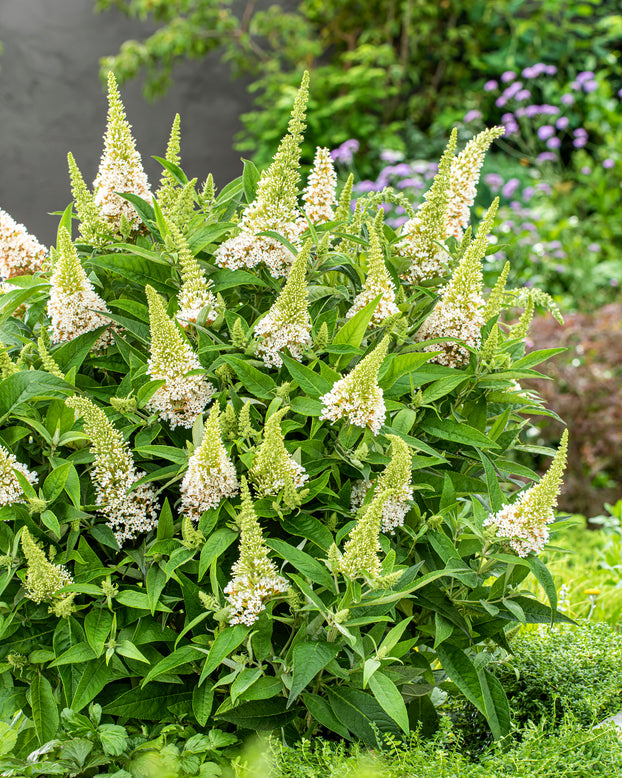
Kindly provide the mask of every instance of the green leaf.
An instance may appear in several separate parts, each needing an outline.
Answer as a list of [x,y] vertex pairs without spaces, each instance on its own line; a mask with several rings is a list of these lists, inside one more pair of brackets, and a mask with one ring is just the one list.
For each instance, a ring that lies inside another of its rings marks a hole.
[[151,456],[157,458],[162,458],[181,465],[186,465],[188,462],[188,455],[185,450],[171,446],[161,445],[151,445],[147,446],[142,446],[135,449],[135,453],[142,457],[145,456]]
[[13,729],[10,725],[3,721],[0,721],[0,757],[10,753],[16,745],[18,736],[17,731]]
[[542,587],[549,601],[553,613],[557,608],[557,589],[552,576],[549,570],[542,560],[536,556],[529,556],[527,559],[531,571]]
[[419,423],[420,428],[429,434],[440,439],[481,448],[499,448],[499,445],[478,430],[464,423],[455,422],[449,419],[440,420],[433,417],[427,417]]
[[233,706],[235,706],[237,699],[261,677],[263,673],[262,667],[248,667],[243,670],[236,678],[231,685],[230,690],[231,702]]
[[409,733],[409,728],[408,715],[404,701],[402,696],[398,689],[391,679],[378,669],[369,679],[369,685],[370,689],[383,709],[398,725],[407,736]]
[[128,741],[128,734],[125,728],[119,725],[113,724],[103,724],[98,727],[97,732],[101,742],[104,753],[108,755],[117,756],[121,755],[125,749]]
[[506,501],[503,496],[494,467],[491,461],[483,452],[478,451],[480,458],[484,467],[490,502],[492,512],[495,513],[500,510]]
[[149,606],[152,615],[154,615],[160,595],[166,584],[167,580],[166,574],[158,564],[154,563],[149,568],[146,578],[146,586]]
[[38,400],[47,400],[66,397],[75,393],[74,386],[46,372],[35,370],[29,370],[13,374],[0,382],[0,423],[4,422],[10,414],[14,412],[20,405]]
[[379,383],[383,388],[387,389],[391,388],[398,379],[404,375],[409,374],[428,361],[432,358],[433,354],[428,352],[410,352],[403,354],[399,354],[389,361],[388,366],[383,373],[382,367],[379,373]]
[[54,738],[58,730],[60,719],[51,684],[45,677],[38,673],[33,678],[30,685],[30,698],[33,722],[39,743],[42,744]]
[[297,644],[293,650],[293,674],[289,697],[287,703],[288,708],[316,675],[337,655],[339,649],[336,644],[319,641],[312,641]]
[[240,534],[228,528],[220,528],[211,534],[206,541],[201,551],[199,562],[198,582],[200,581],[214,560],[221,556],[232,543],[239,537]]
[[174,704],[192,700],[193,693],[184,689],[176,692],[177,687],[162,683],[154,682],[146,688],[137,687],[122,694],[104,706],[104,713],[125,718],[136,718],[140,720],[161,721],[169,707]]
[[243,172],[242,179],[245,198],[248,203],[252,202],[255,198],[257,186],[260,176],[258,169],[252,161],[244,159],[243,162]]
[[106,665],[104,656],[87,663],[84,672],[79,681],[70,707],[77,713],[81,710],[93,700],[114,677],[112,669]]
[[233,368],[242,384],[254,395],[263,399],[271,399],[276,389],[276,384],[267,372],[263,372],[253,366],[239,357],[229,355],[225,355],[221,358]]
[[159,517],[156,536],[157,540],[161,540],[171,538],[174,536],[174,525],[172,511],[167,497],[164,502]]
[[207,722],[213,706],[214,693],[211,682],[207,682],[199,686],[195,686],[192,695],[192,704],[193,712],[200,726],[204,727]]
[[484,712],[494,738],[499,739],[508,734],[511,724],[511,717],[509,703],[501,682],[489,671],[485,668],[478,669],[478,675],[482,691],[485,710]]
[[337,719],[344,723],[353,734],[369,746],[375,748],[382,747],[375,733],[379,730],[383,732],[387,731],[395,733],[399,731],[392,718],[388,716],[377,701],[372,695],[362,691],[342,686],[325,687],[331,706]]
[[141,686],[144,687],[152,680],[160,675],[169,673],[184,665],[197,660],[203,655],[203,651],[191,645],[186,645],[177,649],[172,653],[164,657],[152,668],[142,681]]
[[292,378],[297,382],[303,391],[312,398],[317,398],[321,395],[326,394],[332,387],[331,383],[308,367],[298,362],[285,354],[281,354],[282,358],[285,365]]
[[309,693],[303,693],[303,701],[313,718],[328,729],[348,740],[352,739],[349,731],[338,718],[325,700],[318,695]]
[[40,517],[43,524],[55,534],[57,538],[60,538],[60,524],[57,518],[53,512],[49,510],[46,510],[42,512]]
[[305,552],[291,545],[280,539],[268,538],[265,543],[275,551],[277,555],[290,563],[294,569],[309,578],[314,582],[330,590],[334,590],[334,583],[333,579],[325,565],[324,565]]
[[122,656],[148,664],[152,664],[150,662],[130,640],[120,640],[114,651]]
[[[128,607],[149,611],[151,610],[148,595],[144,592],[132,591],[134,590],[127,590],[123,591],[117,596],[116,601],[117,602]],[[155,610],[172,613],[171,609],[161,603],[158,603]]]
[[[360,346],[362,340],[367,330],[370,321],[382,297],[381,294],[359,311],[340,328],[333,338],[332,345],[345,344],[356,347]],[[342,359],[346,362],[350,360],[346,354]]]
[[103,653],[105,644],[110,633],[114,619],[113,613],[106,608],[91,606],[85,618],[84,625],[85,633],[88,643],[98,658]]
[[286,710],[285,698],[277,698],[265,700],[245,702],[230,710],[223,711],[216,714],[216,718],[229,722],[238,727],[255,731],[270,731],[282,727],[295,717],[296,712]]
[[481,686],[476,668],[466,654],[459,648],[449,643],[443,643],[436,648],[437,655],[444,671],[467,699],[475,705],[482,714],[486,715]]
[[82,642],[70,647],[53,661],[50,663],[50,667],[60,666],[70,664],[81,664],[85,662],[96,658],[95,652],[88,643]]
[[143,291],[146,284],[152,285],[160,294],[170,294],[171,289],[167,282],[170,278],[171,272],[169,267],[134,255],[113,254],[107,255],[98,254],[97,258],[89,261],[96,270],[102,269],[124,278]]
[[237,625],[226,628],[219,633],[211,647],[208,655],[205,661],[199,681],[200,686],[206,677],[221,664],[222,660],[229,656],[243,641],[248,636],[249,628],[243,625]]

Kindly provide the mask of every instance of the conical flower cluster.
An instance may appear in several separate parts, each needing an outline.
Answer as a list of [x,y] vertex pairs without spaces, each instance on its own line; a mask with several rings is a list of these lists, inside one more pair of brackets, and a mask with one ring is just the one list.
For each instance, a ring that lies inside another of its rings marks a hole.
[[377,224],[368,223],[368,228],[370,239],[370,246],[367,259],[367,273],[362,292],[357,295],[352,306],[348,311],[345,317],[350,318],[381,294],[381,298],[370,321],[374,324],[379,325],[386,319],[400,312],[395,302],[395,287],[385,265],[382,245],[379,231],[382,227],[380,220]]
[[205,323],[208,326],[214,322],[220,313],[220,307],[216,297],[210,289],[211,285],[189,248],[188,244],[181,231],[175,224],[169,224],[172,236],[177,249],[182,281],[182,285],[178,295],[179,310],[175,316],[182,326],[186,326],[190,323],[195,325],[204,308],[206,308]]
[[300,252],[295,260],[286,283],[277,299],[268,312],[255,327],[255,334],[259,339],[257,345],[257,352],[267,366],[281,367],[283,363],[280,353],[286,348],[294,359],[301,360],[303,349],[312,346],[311,325],[308,309],[306,274],[311,244],[309,240]]
[[111,240],[115,231],[110,224],[102,215],[93,195],[89,190],[71,152],[68,152],[68,162],[72,193],[79,222],[79,231],[86,242],[96,246],[104,245]]
[[[481,346],[481,329],[485,322],[484,317],[485,302],[482,296],[483,285],[482,276],[482,261],[488,245],[488,235],[492,227],[498,206],[498,198],[493,203],[480,223],[476,237],[466,249],[461,260],[431,313],[421,327],[417,335],[419,341],[431,340],[439,338],[456,338],[475,350]],[[451,340],[438,344],[434,344],[424,347],[428,351],[442,351],[432,361],[452,367],[459,367],[469,362],[470,350],[460,343]]]
[[281,421],[289,409],[285,407],[273,413],[266,421],[263,441],[255,457],[249,474],[258,495],[263,496],[278,494],[280,490],[286,487],[286,482],[295,489],[299,488],[308,480],[308,476],[303,466],[297,463],[289,454],[284,444],[283,434],[281,428]]
[[73,583],[73,577],[63,565],[55,565],[48,561],[44,552],[34,540],[26,527],[23,527],[21,537],[21,545],[27,564],[27,570],[25,582],[26,596],[37,604],[51,601],[58,590],[67,585]]
[[32,274],[41,269],[47,255],[47,249],[33,236],[28,233],[25,226],[16,222],[8,213],[0,208],[0,279],[6,279],[22,275]]
[[134,229],[138,228],[140,220],[133,206],[117,193],[132,193],[151,203],[152,197],[146,173],[143,168],[140,154],[137,150],[119,93],[114,75],[111,71],[108,76],[108,99],[109,105],[106,132],[104,138],[104,150],[94,184],[95,202],[101,214],[117,232],[121,231],[124,219]]
[[365,575],[373,580],[381,576],[381,565],[379,554],[381,549],[379,538],[381,527],[383,507],[389,495],[385,489],[376,495],[368,506],[360,510],[357,522],[352,530],[344,547],[344,551],[339,563],[339,570],[350,578],[354,578]]
[[221,244],[214,256],[216,263],[221,267],[235,270],[242,267],[252,268],[261,263],[265,264],[273,277],[286,276],[294,260],[292,252],[278,241],[272,238],[258,235],[261,231],[273,231],[280,234],[296,247],[300,247],[300,235],[306,228],[306,223],[299,211],[297,201],[300,152],[305,124],[306,107],[308,96],[309,74],[305,72],[293,108],[287,134],[283,138],[270,166],[261,176],[257,188],[256,199],[245,208],[240,225],[240,234]]
[[225,588],[224,592],[231,608],[229,623],[251,626],[257,619],[269,598],[287,592],[288,586],[286,579],[279,575],[275,564],[269,559],[261,528],[255,512],[246,481],[242,478],[242,504],[237,520],[240,531],[239,557],[232,569],[232,578]]
[[158,514],[158,505],[153,488],[146,483],[133,488],[138,480],[146,474],[136,470],[132,455],[122,435],[110,422],[103,410],[86,398],[75,397],[67,399],[66,404],[73,409],[77,415],[84,417],[84,430],[91,442],[91,450],[95,457],[91,478],[95,486],[96,504],[108,525],[113,531],[120,546],[127,540],[131,540],[139,534],[150,530],[157,526]]
[[188,374],[192,371],[201,370],[201,363],[189,344],[185,342],[174,322],[168,317],[162,301],[154,289],[148,285],[145,289],[149,304],[149,311],[151,335],[151,353],[148,362],[148,374],[152,379],[166,381],[149,400],[149,410],[158,413],[160,419],[169,421],[173,430],[177,426],[191,428],[197,416],[202,413],[215,391],[213,386],[200,374]]
[[382,507],[381,517],[382,523],[382,531],[393,534],[396,527],[403,526],[405,517],[410,508],[409,501],[413,499],[412,476],[412,458],[408,444],[396,435],[387,435],[392,443],[392,456],[390,462],[378,478],[374,490],[374,494],[384,493],[388,495]]
[[556,505],[563,474],[566,464],[568,441],[567,429],[562,436],[559,448],[548,470],[539,483],[522,493],[513,504],[507,505],[495,514],[488,515],[483,525],[495,527],[497,538],[507,541],[510,547],[521,557],[525,557],[532,552],[536,554],[541,552],[549,539],[548,525],[554,521],[554,509]]
[[440,161],[438,172],[430,188],[424,196],[425,201],[420,207],[416,215],[405,224],[402,230],[402,237],[396,246],[397,255],[411,259],[411,266],[402,277],[410,284],[417,284],[427,279],[445,276],[448,268],[449,255],[445,249],[440,246],[447,236],[449,195],[451,184],[451,169],[457,141],[457,135],[455,129]]
[[219,418],[220,414],[218,403],[214,403],[205,427],[203,441],[190,458],[187,471],[181,484],[181,513],[198,523],[203,512],[217,506],[222,499],[231,497],[238,493],[239,486],[234,465],[228,455],[222,441]]
[[[47,308],[51,320],[50,337],[53,343],[64,343],[103,326],[111,326],[111,320],[105,316],[108,311],[105,301],[97,295],[82,266],[68,231],[62,226],[59,231],[58,244],[58,254],[51,278],[51,288]],[[103,348],[112,341],[112,332],[109,328],[102,334],[93,347],[96,350]]]
[[480,173],[486,153],[494,140],[504,134],[505,130],[504,126],[496,126],[482,131],[467,144],[463,151],[454,158],[451,166],[449,196],[447,234],[461,241],[464,230],[468,227],[470,219],[470,210],[475,200]]
[[[177,200],[177,193],[178,181],[168,169],[164,168],[160,181],[160,186],[156,193],[158,203],[164,213],[168,215],[169,211],[175,204]],[[178,166],[181,160],[180,151],[180,116],[178,112],[173,121],[165,155],[165,159],[169,162]]]
[[309,176],[307,186],[303,193],[304,209],[310,221],[314,224],[319,224],[331,221],[335,218],[334,208],[337,204],[336,194],[337,178],[330,152],[327,148],[317,147],[312,169]]
[[345,417],[350,423],[360,427],[368,427],[376,436],[385,420],[386,409],[383,392],[378,383],[378,372],[387,354],[389,339],[386,335],[379,345],[369,354],[346,376],[336,381],[330,392],[320,398],[323,405],[320,419],[327,419],[333,422]]
[[32,484],[37,482],[38,476],[35,472],[31,472],[23,463],[18,462],[13,454],[8,451],[4,446],[0,445],[0,507],[6,506],[16,503],[22,503],[26,502],[23,490],[19,483],[14,471],[18,471],[22,475]]

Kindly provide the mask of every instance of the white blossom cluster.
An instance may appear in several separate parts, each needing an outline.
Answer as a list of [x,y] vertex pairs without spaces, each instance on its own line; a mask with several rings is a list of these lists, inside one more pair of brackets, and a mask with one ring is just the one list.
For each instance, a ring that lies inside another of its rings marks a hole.
[[270,310],[255,327],[255,332],[261,339],[257,341],[257,353],[267,366],[281,367],[283,363],[280,352],[287,348],[294,359],[300,361],[305,347],[312,347],[312,341],[309,329],[308,323],[300,319],[294,321],[280,309],[274,306]]
[[316,151],[313,167],[309,176],[307,186],[303,193],[304,209],[308,217],[313,224],[319,224],[334,220],[335,215],[334,208],[337,204],[336,194],[337,178],[329,149],[318,147]]
[[36,271],[40,270],[47,255],[47,248],[41,244],[35,237],[29,234],[25,226],[16,222],[8,213],[0,208],[0,278],[7,278],[27,274],[32,274]]
[[217,506],[223,498],[233,497],[238,492],[239,486],[234,465],[228,455],[221,438],[219,418],[220,414],[218,403],[214,403],[206,426],[203,440],[190,458],[187,471],[184,476],[181,487],[181,497],[182,513],[197,523],[203,512]]
[[[441,298],[418,332],[417,337],[419,341],[429,340],[444,337],[460,339],[474,349],[480,348],[481,339],[481,329],[485,322],[483,314],[484,300],[478,292],[472,292],[466,297],[453,294],[451,301]],[[470,353],[468,349],[456,342],[448,341],[438,344],[430,345],[425,347],[426,351],[433,352],[441,350],[441,354],[433,357],[431,361],[451,367],[459,367],[469,363]]]
[[[110,325],[111,321],[103,315],[108,312],[105,301],[97,295],[91,283],[85,275],[79,283],[78,288],[68,289],[63,287],[62,279],[55,268],[51,280],[51,288],[47,308],[51,320],[50,329],[50,337],[53,343],[65,343],[105,325]],[[112,342],[114,327],[109,327],[98,339],[93,348],[96,351],[104,348]]]
[[384,422],[386,413],[386,407],[382,390],[379,386],[373,387],[367,395],[361,396],[352,386],[348,380],[350,376],[337,380],[331,390],[320,398],[323,405],[322,412],[319,418],[329,420],[333,423],[342,418],[347,418],[350,423],[360,427],[368,427],[376,436]]
[[395,250],[398,255],[411,259],[411,266],[402,277],[407,283],[417,284],[426,279],[444,276],[447,272],[449,255],[446,249],[430,241],[426,226],[421,220],[419,216],[415,216],[405,223],[401,232],[401,239],[396,245]]
[[177,365],[164,365],[158,360],[148,359],[148,373],[153,380],[164,380],[165,384],[159,388],[149,400],[148,406],[151,411],[158,413],[161,420],[169,421],[172,429],[181,426],[188,429],[192,427],[198,415],[202,413],[204,409],[211,399],[215,391],[214,387],[200,374],[187,375],[190,371],[201,368],[200,362],[189,345],[184,344],[187,358],[186,370],[181,374]]
[[371,282],[366,283],[365,287],[355,298],[351,307],[346,314],[346,318],[350,318],[380,295],[382,296],[371,318],[371,323],[379,325],[387,318],[401,312],[395,302],[395,288],[392,282],[389,281],[385,284],[375,284]]
[[269,468],[264,468],[261,472],[256,474],[255,483],[257,492],[260,496],[277,495],[285,485],[285,474],[283,468],[291,478],[295,489],[299,489],[307,482],[309,477],[304,467],[289,456],[279,463],[279,467]]
[[470,141],[464,149],[452,161],[451,167],[448,206],[447,236],[454,236],[458,241],[462,239],[464,230],[468,227],[470,220],[470,210],[475,200],[480,173],[484,161],[485,155],[493,140],[504,133],[504,127],[499,126],[486,129]]
[[245,575],[235,575],[225,588],[224,592],[231,607],[231,613],[229,619],[231,625],[240,624],[251,626],[256,620],[260,612],[264,610],[266,601],[275,595],[286,593],[288,588],[287,580],[276,574],[258,577]]
[[219,246],[214,255],[214,261],[218,266],[232,270],[243,268],[253,268],[263,262],[273,277],[286,276],[295,259],[294,254],[285,246],[273,238],[265,236],[257,236],[250,232],[244,232],[226,241]]
[[186,288],[182,288],[178,296],[179,309],[176,315],[178,321],[184,328],[188,323],[196,324],[203,309],[207,308],[205,319],[205,325],[209,326],[216,320],[220,312],[217,299],[209,289],[198,288],[194,289]]
[[99,456],[92,472],[96,495],[96,504],[107,520],[107,524],[113,531],[116,539],[121,547],[124,542],[156,527],[158,520],[158,505],[154,489],[149,484],[143,484],[130,491],[134,485],[146,473],[136,470],[131,453],[125,447],[113,457]]
[[497,537],[507,539],[511,548],[521,557],[525,557],[531,552],[539,554],[548,542],[550,534],[547,525],[555,520],[553,509],[549,510],[545,516],[541,515],[540,511],[535,512],[530,504],[529,490],[520,495],[516,502],[511,505],[504,506],[498,513],[490,515],[484,520],[484,526],[495,526]]
[[406,515],[410,509],[409,501],[413,499],[413,487],[409,484],[405,484],[403,488],[396,493],[389,496],[383,504],[381,516],[381,528],[383,532],[394,534],[396,528],[404,525],[404,520]]
[[135,150],[133,156],[130,160],[116,158],[114,154],[105,150],[101,161],[98,174],[93,184],[95,192],[95,203],[99,207],[101,215],[119,232],[123,216],[134,229],[140,225],[140,219],[133,205],[116,193],[121,192],[130,192],[151,203],[152,197],[146,173],[143,171],[140,153]]
[[13,454],[8,451],[4,446],[0,445],[0,507],[6,506],[16,503],[25,503],[24,493],[15,474],[16,470],[28,480],[32,484],[37,482],[38,476],[35,472],[31,472],[23,463],[18,462]]

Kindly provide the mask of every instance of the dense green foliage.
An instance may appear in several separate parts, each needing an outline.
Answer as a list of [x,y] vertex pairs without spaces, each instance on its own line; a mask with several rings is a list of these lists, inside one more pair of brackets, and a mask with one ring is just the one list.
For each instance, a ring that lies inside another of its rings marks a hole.
[[[14,279],[0,301],[3,343],[0,412],[5,477],[0,528],[2,613],[0,712],[6,718],[21,710],[20,737],[43,744],[54,738],[62,722],[108,753],[95,718],[105,725],[130,721],[189,724],[196,729],[280,730],[286,742],[322,732],[377,745],[383,733],[406,734],[421,723],[436,727],[439,685],[447,679],[482,712],[496,738],[508,732],[511,717],[503,688],[487,666],[513,623],[563,621],[549,571],[529,549],[545,541],[563,465],[563,450],[539,484],[521,494],[533,508],[522,540],[491,526],[491,518],[534,474],[513,460],[515,450],[528,450],[526,413],[540,412],[537,399],[516,387],[550,352],[523,353],[535,296],[525,298],[528,313],[510,330],[497,326],[498,312],[522,299],[499,285],[486,302],[481,295],[481,263],[495,209],[477,235],[454,243],[449,272],[414,285],[398,278],[420,270],[397,245],[399,237],[381,221],[380,205],[392,192],[367,197],[352,216],[347,195],[331,222],[299,219],[297,147],[304,124],[304,79],[286,135],[269,170],[260,175],[252,164],[216,196],[209,180],[199,194],[174,161],[179,146],[173,134],[157,199],[150,196],[112,78],[106,148],[94,196],[71,167],[82,237],[71,243],[72,206],[63,214],[50,269]],[[478,314],[476,338],[434,337],[429,324],[461,293],[471,302],[459,324]],[[449,202],[453,149],[450,144],[430,194],[423,231],[442,223]],[[298,342],[290,329],[278,352],[271,352],[265,323],[289,315],[288,326],[309,329]],[[551,607],[532,597],[521,585],[530,570],[543,585]],[[374,267],[386,289],[357,307]],[[184,313],[189,292],[204,295],[193,320]],[[118,198],[119,172],[151,201],[130,192]],[[269,226],[290,209],[293,221],[251,231],[250,220]],[[395,314],[382,297],[399,287]],[[241,245],[248,264],[231,267]],[[91,710],[91,723],[71,717]],[[238,476],[242,482],[242,503],[235,497]],[[221,486],[228,472],[236,489]],[[196,745],[204,759],[212,746]]]

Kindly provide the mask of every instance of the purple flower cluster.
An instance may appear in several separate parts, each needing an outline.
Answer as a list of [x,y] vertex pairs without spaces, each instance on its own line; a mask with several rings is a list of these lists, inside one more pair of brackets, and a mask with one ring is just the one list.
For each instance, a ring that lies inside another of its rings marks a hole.
[[590,71],[583,71],[578,74],[575,81],[570,84],[571,88],[576,91],[580,91],[583,90],[586,94],[595,91],[598,87],[594,72]]
[[335,149],[331,151],[331,156],[334,161],[339,162],[345,165],[348,165],[352,163],[354,153],[358,151],[360,146],[359,141],[355,139],[348,139]]

